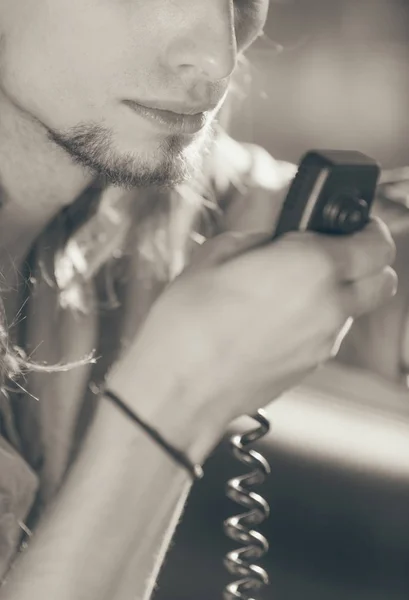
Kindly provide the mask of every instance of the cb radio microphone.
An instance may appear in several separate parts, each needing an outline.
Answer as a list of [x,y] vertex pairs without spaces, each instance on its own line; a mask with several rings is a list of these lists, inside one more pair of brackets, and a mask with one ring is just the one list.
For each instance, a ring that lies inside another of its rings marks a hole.
[[313,150],[305,154],[301,161],[296,175],[292,182],[283,206],[274,237],[278,237],[289,231],[302,231],[311,230],[325,234],[350,234],[363,228],[368,221],[380,171],[380,166],[375,160],[358,151],[330,150]]
[[[284,202],[274,237],[278,237],[290,231],[302,231],[311,230],[325,234],[350,234],[361,229],[367,224],[380,172],[380,168],[376,161],[358,151],[326,150],[321,151],[311,150],[304,156]],[[268,572],[258,563],[269,549],[268,539],[257,528],[269,515],[270,509],[266,500],[252,489],[265,481],[270,474],[270,466],[264,456],[253,448],[253,444],[268,434],[270,427],[268,416],[262,409],[250,417],[256,422],[255,428],[233,436],[230,443],[233,456],[249,468],[250,472],[235,477],[228,481],[226,491],[227,497],[242,506],[245,512],[226,519],[224,523],[224,531],[229,538],[242,546],[229,552],[224,561],[227,571],[237,579],[225,587],[222,600],[256,600],[254,595],[269,583]]]

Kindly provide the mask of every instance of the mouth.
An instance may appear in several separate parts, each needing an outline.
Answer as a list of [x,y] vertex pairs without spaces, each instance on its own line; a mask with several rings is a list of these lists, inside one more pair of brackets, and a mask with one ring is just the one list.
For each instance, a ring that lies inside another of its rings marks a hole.
[[172,110],[166,110],[147,106],[138,103],[132,100],[124,100],[123,103],[140,116],[154,124],[163,130],[166,130],[171,133],[192,135],[202,130],[208,122],[212,113],[210,109],[197,112],[192,114],[183,112],[175,112]]

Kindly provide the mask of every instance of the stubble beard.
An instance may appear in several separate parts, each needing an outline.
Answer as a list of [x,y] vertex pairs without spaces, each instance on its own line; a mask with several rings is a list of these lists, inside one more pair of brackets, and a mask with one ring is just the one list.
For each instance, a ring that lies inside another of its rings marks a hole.
[[135,152],[121,152],[115,148],[112,135],[110,131],[97,124],[80,124],[64,132],[48,130],[48,138],[68,153],[75,162],[103,178],[110,184],[126,188],[157,186],[163,188],[171,188],[197,176],[202,171],[205,158],[209,155],[215,139],[216,129],[212,123],[198,138],[187,144],[184,137],[176,135],[169,135],[160,143],[155,151],[149,153]]

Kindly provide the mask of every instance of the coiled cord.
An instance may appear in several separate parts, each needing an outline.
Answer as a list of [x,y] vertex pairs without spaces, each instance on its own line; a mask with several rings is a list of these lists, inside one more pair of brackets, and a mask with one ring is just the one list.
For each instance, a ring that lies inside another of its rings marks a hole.
[[252,528],[262,523],[269,516],[270,510],[269,505],[263,497],[250,489],[254,486],[262,484],[271,472],[270,466],[266,459],[258,452],[246,447],[265,436],[270,431],[270,423],[264,411],[259,409],[256,414],[251,416],[259,425],[256,429],[232,437],[230,442],[233,456],[253,470],[249,473],[229,480],[226,487],[226,493],[229,498],[245,508],[247,512],[227,519],[224,523],[224,531],[228,537],[244,546],[227,554],[224,563],[230,574],[239,578],[225,588],[223,596],[224,600],[257,600],[251,595],[269,583],[269,577],[265,570],[252,561],[259,559],[265,555],[269,547],[267,539],[260,533]]

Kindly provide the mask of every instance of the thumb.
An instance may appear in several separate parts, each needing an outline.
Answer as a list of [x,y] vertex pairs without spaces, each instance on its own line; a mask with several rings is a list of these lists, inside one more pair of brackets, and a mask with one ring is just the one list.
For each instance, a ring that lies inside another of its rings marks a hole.
[[253,249],[272,240],[272,236],[271,232],[255,231],[249,232],[229,231],[218,235],[204,242],[201,246],[197,248],[185,272],[190,270],[191,267],[198,268],[218,265],[236,257],[245,252]]
[[202,266],[219,264],[240,254],[272,240],[285,198],[297,169],[295,165],[281,161],[276,161],[267,151],[260,147],[248,145],[251,149],[252,159],[252,167],[245,177],[241,185],[233,185],[226,194],[224,201],[222,228],[223,233],[207,241],[200,247],[196,248],[192,256],[191,264]]
[[230,193],[224,216],[224,230],[229,231],[252,232],[256,231],[269,233],[273,235],[285,199],[292,180],[296,172],[296,166],[282,161],[277,161],[262,147],[247,145],[252,147],[252,168],[243,180],[243,186],[233,187]]
[[224,217],[224,229],[228,231],[247,233],[257,231],[273,236],[288,188],[288,186],[274,192],[261,188],[250,188],[244,193],[236,192]]

